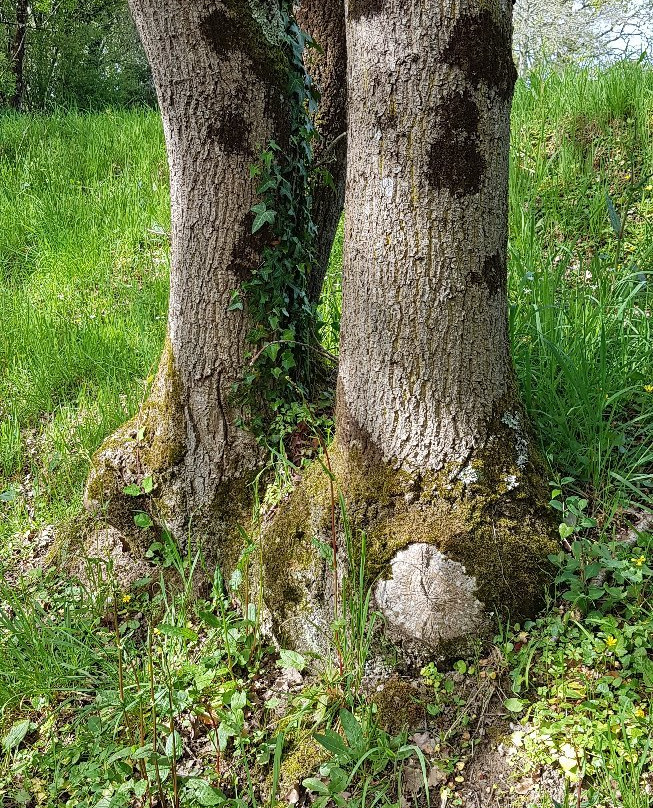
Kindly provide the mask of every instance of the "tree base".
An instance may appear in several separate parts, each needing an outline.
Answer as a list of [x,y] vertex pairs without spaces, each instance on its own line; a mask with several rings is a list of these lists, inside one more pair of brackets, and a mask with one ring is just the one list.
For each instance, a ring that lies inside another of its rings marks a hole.
[[[492,632],[496,614],[515,622],[534,615],[543,603],[545,585],[552,571],[547,556],[557,550],[554,524],[541,471],[532,458],[517,470],[483,458],[482,453],[461,472],[452,469],[426,474],[394,470],[390,464],[366,459],[357,450],[344,451],[336,445],[329,450],[335,490],[342,492],[353,542],[353,559],[345,552],[345,527],[339,510],[335,513],[339,587],[346,572],[356,574],[363,563],[366,587],[372,589],[373,605],[385,618],[385,634],[406,661],[466,657]],[[263,550],[265,599],[273,615],[275,632],[282,642],[304,650],[325,651],[335,613],[336,574],[319,549],[333,545],[330,478],[317,462],[311,467],[287,503],[283,503],[265,534]],[[365,557],[361,559],[362,533],[365,537]]]
[[123,544],[132,548],[135,557],[141,555],[163,530],[167,531],[181,548],[185,549],[190,541],[201,550],[205,564],[210,570],[218,564],[224,570],[233,570],[242,549],[243,541],[239,526],[247,526],[251,519],[251,484],[254,474],[231,478],[226,475],[213,489],[210,496],[199,496],[194,489],[192,463],[187,454],[187,426],[178,380],[175,372],[171,346],[167,341],[151,392],[138,414],[108,437],[93,457],[84,495],[84,504],[88,512],[122,536]]

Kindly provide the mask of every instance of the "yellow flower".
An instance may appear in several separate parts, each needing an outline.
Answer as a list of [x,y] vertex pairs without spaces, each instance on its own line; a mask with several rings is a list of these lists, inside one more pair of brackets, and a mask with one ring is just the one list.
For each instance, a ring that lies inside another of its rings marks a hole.
[[614,648],[617,644],[617,639],[611,635],[610,635],[606,638],[605,643],[607,648],[610,649]]
[[653,393],[653,384],[648,384],[644,386],[644,391],[648,393]]
[[126,604],[130,602],[131,600],[131,595],[127,594],[123,594],[122,597],[122,603]]
[[638,557],[633,557],[630,559],[633,564],[638,567],[640,567],[646,562],[646,558],[643,554]]
[[637,718],[644,718],[645,716],[645,712],[641,707],[637,707],[634,711],[634,716]]

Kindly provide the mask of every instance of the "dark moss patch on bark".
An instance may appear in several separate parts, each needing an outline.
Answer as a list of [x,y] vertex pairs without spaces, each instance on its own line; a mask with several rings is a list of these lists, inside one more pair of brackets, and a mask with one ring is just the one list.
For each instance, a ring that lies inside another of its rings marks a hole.
[[241,227],[241,234],[236,241],[232,250],[229,265],[229,269],[242,281],[249,279],[253,269],[257,268],[261,262],[261,256],[264,249],[271,241],[271,230],[270,225],[266,224],[255,233],[251,232],[254,219],[254,213],[249,211]]
[[200,31],[205,40],[220,58],[232,53],[241,54],[249,59],[253,71],[263,83],[276,85],[280,89],[285,91],[288,75],[288,62],[282,47],[268,40],[259,22],[254,16],[248,0],[225,0],[223,7],[215,10],[200,23]]
[[220,119],[209,124],[207,135],[208,139],[218,145],[228,154],[243,154],[253,158],[253,150],[249,139],[250,125],[240,110],[236,109],[230,109],[225,111]]
[[350,0],[348,15],[350,20],[357,20],[363,17],[370,17],[375,16],[381,13],[385,5],[385,0]]
[[473,284],[480,285],[485,284],[490,294],[494,294],[501,290],[505,289],[507,282],[507,268],[505,259],[497,252],[485,257],[481,272],[473,271],[470,276],[470,279]]
[[513,61],[509,26],[500,24],[490,10],[485,9],[476,14],[467,13],[460,16],[455,24],[451,35],[441,57],[443,61],[462,70],[472,86],[477,87],[482,83],[495,90],[503,100],[511,99],[517,75],[516,68]]
[[479,192],[486,167],[486,162],[480,150],[480,140],[478,135],[479,113],[477,105],[470,92],[466,90],[456,92],[443,99],[436,112],[435,139],[431,142],[428,155],[430,181],[434,188],[446,189],[456,196],[463,196]]

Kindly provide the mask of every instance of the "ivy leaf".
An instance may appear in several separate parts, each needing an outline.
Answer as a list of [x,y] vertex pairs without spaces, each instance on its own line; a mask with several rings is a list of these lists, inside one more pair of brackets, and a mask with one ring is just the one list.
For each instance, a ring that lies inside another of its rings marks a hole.
[[267,223],[273,223],[277,213],[273,210],[265,210],[257,214],[252,225],[252,234],[256,233],[259,230]]
[[229,305],[227,309],[229,311],[239,310],[243,310],[243,303],[238,289],[232,291]]

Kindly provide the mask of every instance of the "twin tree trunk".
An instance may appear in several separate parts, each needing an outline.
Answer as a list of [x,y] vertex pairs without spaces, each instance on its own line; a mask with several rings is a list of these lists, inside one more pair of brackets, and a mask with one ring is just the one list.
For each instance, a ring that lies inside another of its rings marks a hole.
[[[316,69],[322,70],[324,157],[342,165],[344,110],[342,33],[346,18],[348,107],[346,221],[340,366],[337,387],[336,438],[328,457],[356,533],[366,532],[366,575],[391,636],[409,652],[449,655],[489,628],[488,612],[501,607],[516,616],[534,611],[539,601],[547,552],[554,550],[541,470],[534,456],[511,365],[507,327],[506,265],[509,117],[515,70],[511,57],[511,1],[403,4],[398,0],[349,0],[346,11],[310,0],[301,21],[323,47]],[[134,504],[120,495],[124,486],[153,474],[156,513],[179,537],[188,527],[211,542],[221,563],[233,563],[235,523],[244,518],[247,484],[261,461],[252,437],[238,427],[228,392],[244,370],[247,312],[229,311],[231,296],[257,261],[263,243],[250,235],[254,192],[247,168],[271,137],[283,146],[287,116],[277,1],[132,0],[132,8],[152,67],[164,123],[171,178],[173,252],[168,340],[152,395],[139,415],[100,448],[86,491],[89,506],[107,504],[106,519],[126,530]],[[346,561],[340,548],[334,576],[312,539],[330,545],[331,485],[320,466],[314,466],[263,535],[264,594],[278,636],[301,646],[324,647]],[[337,188],[316,213],[322,228],[316,284],[319,288],[341,203]],[[360,564],[360,547],[348,561]]]

